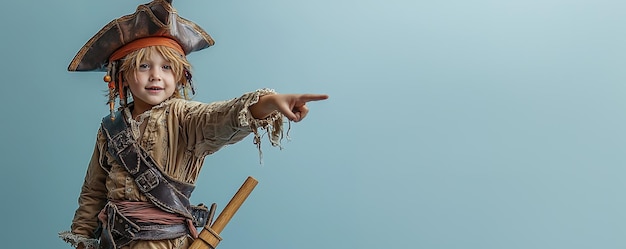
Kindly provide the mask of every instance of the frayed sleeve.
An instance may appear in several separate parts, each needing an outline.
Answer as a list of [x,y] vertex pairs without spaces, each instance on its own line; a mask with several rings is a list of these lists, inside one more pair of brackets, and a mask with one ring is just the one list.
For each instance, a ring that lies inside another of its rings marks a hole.
[[59,233],[59,237],[74,247],[79,247],[77,246],[81,243],[83,244],[85,249],[97,249],[99,246],[98,240],[93,238],[89,238],[89,237],[83,235],[75,234],[69,231],[66,231]]
[[258,102],[259,98],[264,95],[276,93],[272,90],[263,89],[256,92],[260,93],[253,95],[249,104],[239,112],[238,120],[241,126],[250,128],[254,135],[253,141],[259,152],[260,159],[262,159],[261,140],[263,130],[268,134],[268,138],[272,146],[281,148],[281,142],[283,135],[283,116],[279,111],[275,111],[266,118],[264,119],[257,119],[253,117],[248,107]]
[[262,132],[264,129],[268,134],[269,140],[272,146],[280,147],[280,143],[282,136],[283,116],[280,112],[276,111],[264,119],[255,119],[251,114],[249,110],[250,106],[258,102],[260,97],[271,94],[277,94],[273,89],[260,89],[230,100],[205,104],[192,102],[186,106],[181,121],[181,127],[184,127],[185,138],[187,146],[194,146],[188,149],[193,152],[198,156],[205,156],[215,152],[225,145],[232,144],[240,141],[251,133],[254,134],[254,143],[260,151]]

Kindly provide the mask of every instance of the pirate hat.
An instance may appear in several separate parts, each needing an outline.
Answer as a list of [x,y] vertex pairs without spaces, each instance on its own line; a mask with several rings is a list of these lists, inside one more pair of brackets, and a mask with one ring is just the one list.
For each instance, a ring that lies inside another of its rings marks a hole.
[[171,6],[171,0],[153,0],[152,2],[138,6],[135,13],[118,18],[112,21],[105,26],[84,45],[75,56],[68,67],[68,71],[107,71],[107,67],[111,55],[117,50],[126,44],[138,39],[149,37],[167,37],[175,40],[182,48],[186,55],[192,52],[204,49],[214,44],[214,41],[207,32],[194,23],[177,15],[177,11]]

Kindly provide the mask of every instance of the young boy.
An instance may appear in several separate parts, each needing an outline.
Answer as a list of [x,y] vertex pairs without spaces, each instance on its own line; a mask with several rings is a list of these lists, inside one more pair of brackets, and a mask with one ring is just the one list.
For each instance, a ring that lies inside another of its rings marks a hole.
[[[156,0],[140,6],[134,14],[121,17],[108,24],[80,50],[70,65],[69,71],[106,70],[105,82],[109,83],[109,102],[112,114],[104,118],[97,135],[96,145],[89,164],[70,231],[59,233],[60,237],[78,248],[187,248],[197,235],[196,227],[202,227],[202,218],[206,210],[189,205],[189,198],[206,156],[215,152],[225,145],[239,142],[251,133],[255,136],[254,143],[260,147],[259,129],[266,129],[273,145],[279,145],[282,129],[283,116],[294,122],[302,121],[308,112],[306,102],[327,99],[325,94],[278,94],[268,89],[261,89],[231,100],[207,104],[187,100],[187,91],[192,90],[190,66],[184,55],[213,45],[213,39],[195,24],[178,16],[168,1]],[[115,112],[114,102],[119,96],[121,108]]]

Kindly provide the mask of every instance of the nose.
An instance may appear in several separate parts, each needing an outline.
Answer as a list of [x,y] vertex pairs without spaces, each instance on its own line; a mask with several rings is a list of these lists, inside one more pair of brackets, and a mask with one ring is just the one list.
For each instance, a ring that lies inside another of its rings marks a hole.
[[161,79],[160,73],[158,69],[159,68],[151,68],[150,71],[150,81],[160,81]]

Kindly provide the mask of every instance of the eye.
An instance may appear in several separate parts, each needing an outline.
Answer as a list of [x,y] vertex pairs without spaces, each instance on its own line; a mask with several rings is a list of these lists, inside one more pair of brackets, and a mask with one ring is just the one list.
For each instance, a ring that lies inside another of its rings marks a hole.
[[162,68],[165,70],[170,70],[173,68],[169,65],[164,65]]
[[141,71],[145,71],[149,69],[150,67],[147,63],[143,63],[139,65],[138,68]]

